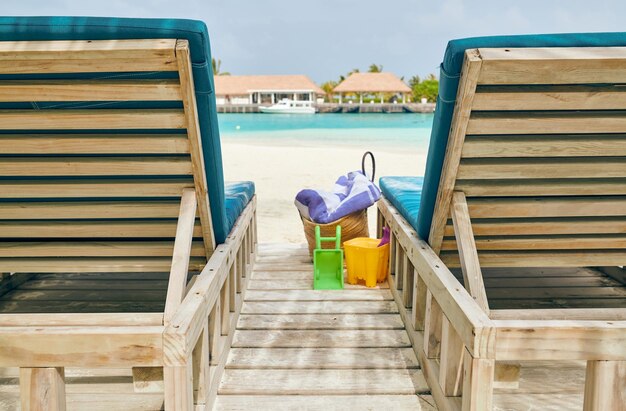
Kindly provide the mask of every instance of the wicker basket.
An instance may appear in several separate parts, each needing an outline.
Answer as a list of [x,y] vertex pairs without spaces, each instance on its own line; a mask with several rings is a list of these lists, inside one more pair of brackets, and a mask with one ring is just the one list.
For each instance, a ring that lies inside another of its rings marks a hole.
[[[367,209],[365,209],[348,215],[328,224],[319,224],[301,216],[301,219],[303,223],[305,236],[308,243],[309,253],[312,256],[315,245],[315,226],[319,225],[321,230],[321,236],[326,237],[334,237],[337,224],[341,226],[341,241],[343,249],[343,242],[359,237],[369,237]],[[326,242],[322,242],[322,248],[333,248],[335,243]]]

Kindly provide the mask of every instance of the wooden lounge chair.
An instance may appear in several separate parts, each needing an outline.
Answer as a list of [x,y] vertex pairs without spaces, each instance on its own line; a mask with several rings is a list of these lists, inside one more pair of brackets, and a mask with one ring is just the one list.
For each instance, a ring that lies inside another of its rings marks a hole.
[[[254,184],[244,183],[224,187],[207,31],[204,24],[190,20],[59,18],[0,18],[0,157],[0,355],[0,367],[19,367],[22,411],[65,409],[64,367],[99,368],[132,368],[137,390],[164,390],[165,410],[193,410],[195,404],[210,407],[225,360],[242,299],[246,273],[253,262],[256,243]],[[125,408],[123,397],[111,410]],[[3,405],[10,403],[5,393],[0,395]]]
[[626,33],[497,37],[450,41],[442,66],[439,98],[424,179],[407,177],[380,179],[385,199],[379,203],[379,228],[387,224],[393,231],[392,287],[436,403],[442,410],[491,410],[494,382],[507,378],[514,385],[519,361],[587,361],[583,403],[585,411],[626,409],[626,248],[626,90]]

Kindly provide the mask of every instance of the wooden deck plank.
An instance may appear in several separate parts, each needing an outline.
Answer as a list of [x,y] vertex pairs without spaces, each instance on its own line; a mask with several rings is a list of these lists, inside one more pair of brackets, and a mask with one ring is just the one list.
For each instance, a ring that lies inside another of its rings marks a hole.
[[[121,395],[114,393],[103,394],[97,393],[90,393],[75,395],[67,394],[67,409],[79,411],[109,411],[113,410],[152,411],[161,410],[163,406],[163,394],[158,394],[132,393]],[[0,409],[7,410],[19,410],[19,406],[20,402],[19,393],[8,393],[0,397]]]
[[[375,409],[392,405],[402,409],[426,409],[419,404],[430,404],[411,394],[428,391],[414,353],[387,284],[370,289],[358,285],[334,291],[312,291],[312,265],[306,248],[300,247],[261,246],[248,288],[224,374],[221,381],[215,409],[357,409]],[[315,395],[315,401],[307,401],[308,395]]]
[[[288,271],[292,272],[297,271],[308,271],[313,269],[312,265],[309,260],[309,262],[299,262],[279,261],[274,262],[259,262],[257,267],[257,263],[255,263],[255,267],[260,271]],[[290,257],[284,257],[287,259]]]
[[434,401],[430,395],[334,395],[330,396],[314,395],[286,395],[276,396],[266,395],[248,396],[218,396],[214,411],[247,411],[253,409],[259,411],[289,411],[293,410],[310,411],[318,410],[335,411],[348,410],[355,411],[378,410],[382,409],[426,411],[435,411]]
[[148,313],[162,312],[164,308],[165,298],[165,292],[162,301],[139,301],[135,298],[131,301],[49,301],[45,300],[29,301],[4,301],[0,302],[0,313],[7,313],[91,313],[150,312]]
[[333,301],[391,301],[392,297],[390,291],[386,290],[375,290],[363,289],[358,292],[352,292],[340,290],[321,291],[313,290],[271,290],[267,291],[255,290],[249,290],[246,294],[246,301]]
[[410,347],[410,342],[405,330],[237,330],[232,343],[232,347],[273,347],[278,348],[301,347],[315,347],[319,348],[330,347]]
[[[248,290],[310,290],[313,281],[311,272],[310,279],[291,279],[269,280],[260,280],[252,279],[248,284]],[[354,285],[346,283],[344,285],[344,290],[363,290],[363,285]],[[387,283],[383,282],[384,283],[379,283],[374,287],[368,289],[384,289],[389,287]]]
[[309,280],[312,284],[313,278],[313,274],[312,270],[300,271],[265,271],[257,270],[255,265],[255,269],[251,275],[251,280]]
[[242,310],[242,314],[312,314],[316,313],[339,314],[348,314],[346,313],[359,314],[392,313],[397,313],[398,309],[394,301],[352,301],[348,303],[337,304],[335,301],[319,301],[307,302],[289,301],[278,304],[275,302],[257,302],[245,301]]
[[278,314],[274,315],[241,315],[238,322],[237,328],[242,330],[279,329],[283,329],[287,330],[292,329],[403,329],[404,325],[401,320],[400,316],[396,314],[315,314],[285,315]]
[[494,411],[527,410],[556,410],[560,411],[571,410],[573,411],[582,409],[582,394],[562,393],[534,394],[522,394],[518,395],[512,394],[499,394],[495,393],[493,401]]
[[420,368],[415,355],[411,347],[398,349],[394,348],[231,348],[226,368],[237,369],[257,368],[266,369],[353,369]]
[[383,394],[405,394],[428,393],[429,389],[420,370],[373,369],[369,370],[268,370],[264,369],[244,370],[225,369],[220,389],[217,394],[260,395],[287,395],[291,394],[306,395],[335,395],[348,394],[353,395],[360,394],[364,395]]

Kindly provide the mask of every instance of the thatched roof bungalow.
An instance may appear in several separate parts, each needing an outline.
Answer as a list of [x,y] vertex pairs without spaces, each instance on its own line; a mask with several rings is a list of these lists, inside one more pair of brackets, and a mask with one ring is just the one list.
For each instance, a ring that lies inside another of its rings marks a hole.
[[264,104],[268,103],[272,104],[284,98],[288,98],[294,100],[315,101],[316,97],[324,95],[324,91],[305,75],[224,75],[215,77],[215,84],[217,104]]
[[401,95],[404,103],[406,100],[406,94],[411,92],[411,88],[406,85],[402,80],[392,73],[386,72],[378,73],[353,73],[336,87],[333,91],[340,94],[340,103],[345,93],[357,93],[360,97],[360,103],[363,104],[363,94],[381,95],[381,103],[384,94],[392,93]]

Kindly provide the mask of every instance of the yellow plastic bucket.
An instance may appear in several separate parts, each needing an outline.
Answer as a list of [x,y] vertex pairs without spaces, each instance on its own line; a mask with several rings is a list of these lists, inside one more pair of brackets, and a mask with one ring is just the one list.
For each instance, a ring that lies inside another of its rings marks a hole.
[[347,270],[347,280],[349,284],[357,284],[359,280],[364,281],[367,287],[375,287],[378,282],[383,282],[386,280],[389,268],[388,264],[389,258],[389,244],[379,247],[380,240],[366,237],[360,237],[344,242],[344,248]]

